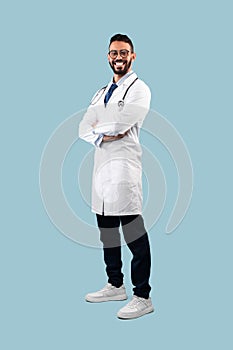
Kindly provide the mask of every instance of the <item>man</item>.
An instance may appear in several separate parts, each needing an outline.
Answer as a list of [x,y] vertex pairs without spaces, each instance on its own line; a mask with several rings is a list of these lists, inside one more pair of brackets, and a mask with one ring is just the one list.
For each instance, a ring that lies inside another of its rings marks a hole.
[[95,161],[93,174],[92,195],[92,211],[96,213],[97,221],[100,232],[100,239],[103,244],[103,250],[108,282],[106,286],[97,292],[87,294],[85,300],[91,302],[100,302],[127,299],[126,291],[123,282],[121,251],[121,242],[119,228],[121,224],[125,240],[133,256],[131,263],[131,276],[134,294],[132,300],[118,312],[117,317],[123,319],[129,319],[142,316],[154,310],[149,294],[151,289],[149,283],[151,260],[148,236],[144,226],[142,215],[141,148],[139,141],[139,130],[149,109],[151,96],[148,86],[142,81],[137,76],[132,70],[132,64],[136,57],[131,39],[127,35],[117,34],[110,39],[108,58],[110,66],[114,73],[113,78],[107,86],[99,90],[95,95],[79,126],[79,137],[95,146]]

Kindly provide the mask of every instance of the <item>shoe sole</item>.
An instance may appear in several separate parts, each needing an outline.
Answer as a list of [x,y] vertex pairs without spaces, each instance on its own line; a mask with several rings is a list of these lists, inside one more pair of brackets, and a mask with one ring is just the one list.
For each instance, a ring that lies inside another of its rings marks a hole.
[[129,314],[121,314],[120,311],[117,315],[118,318],[123,320],[132,319],[138,318],[147,314],[154,312],[154,308],[153,307],[149,307],[149,308],[141,312],[137,312],[139,313],[133,315]]
[[128,298],[127,295],[116,295],[118,296],[107,297],[103,297],[97,298],[89,296],[86,296],[85,299],[87,302],[95,303],[111,301],[119,301],[126,300]]

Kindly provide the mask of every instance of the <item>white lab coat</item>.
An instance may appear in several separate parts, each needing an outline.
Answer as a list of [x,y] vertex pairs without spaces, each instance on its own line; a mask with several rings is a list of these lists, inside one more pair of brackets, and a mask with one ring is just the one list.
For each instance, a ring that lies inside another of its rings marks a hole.
[[[118,106],[118,101],[122,99],[127,88],[135,79],[137,75],[133,73],[121,84],[114,91],[106,107],[104,104],[104,97],[112,83],[111,81],[104,92],[100,91],[99,95],[92,100],[94,104],[89,106],[79,126],[79,137],[95,146],[94,165],[92,183],[92,211],[99,214],[110,215],[133,215],[142,213],[142,175],[141,158],[142,152],[139,140],[139,131],[145,117],[149,110],[151,95],[149,88],[142,80],[138,79],[129,89],[124,101],[124,106],[121,110]],[[126,136],[118,140],[102,142],[102,135],[117,135],[125,132],[129,130]]]

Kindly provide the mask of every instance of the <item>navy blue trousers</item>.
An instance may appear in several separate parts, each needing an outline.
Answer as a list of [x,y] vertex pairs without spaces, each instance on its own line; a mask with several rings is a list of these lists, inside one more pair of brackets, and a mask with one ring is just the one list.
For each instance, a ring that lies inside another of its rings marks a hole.
[[145,229],[143,219],[141,215],[108,216],[96,214],[98,226],[100,231],[100,239],[103,244],[104,261],[106,265],[106,270],[108,278],[108,282],[117,287],[121,286],[123,282],[122,264],[121,253],[121,241],[119,229],[121,223],[121,225],[125,241],[132,254],[131,267],[131,279],[134,286],[133,290],[135,295],[148,299],[151,288],[149,282],[151,266],[151,260],[150,247],[148,235]]

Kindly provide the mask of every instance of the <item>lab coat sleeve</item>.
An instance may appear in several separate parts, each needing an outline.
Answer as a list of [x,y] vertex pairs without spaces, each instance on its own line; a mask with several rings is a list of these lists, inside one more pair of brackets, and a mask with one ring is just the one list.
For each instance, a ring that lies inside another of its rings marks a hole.
[[79,137],[89,143],[97,147],[99,147],[102,141],[104,135],[101,133],[96,133],[95,130],[95,126],[97,123],[97,116],[95,108],[93,106],[89,106],[81,121],[79,125]]
[[135,125],[142,125],[143,121],[147,114],[149,110],[150,106],[151,95],[150,90],[148,86],[142,82],[139,84],[135,84],[135,86],[130,89],[125,99],[124,107],[120,111],[117,103],[113,103],[108,105],[105,111],[105,116],[102,122],[97,124],[95,128],[95,133],[103,134],[108,135],[115,135],[122,134],[128,130]]

